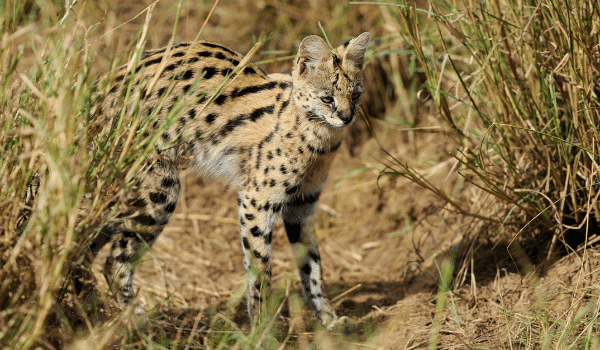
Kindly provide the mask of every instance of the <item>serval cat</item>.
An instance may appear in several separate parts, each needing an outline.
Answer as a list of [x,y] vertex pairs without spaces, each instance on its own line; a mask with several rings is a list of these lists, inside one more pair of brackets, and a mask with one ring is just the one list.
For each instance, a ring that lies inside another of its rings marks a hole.
[[[177,119],[157,138],[155,154],[150,157],[146,171],[140,173],[132,198],[120,204],[126,211],[101,229],[90,242],[88,261],[108,242],[113,243],[103,271],[121,308],[130,303],[134,297],[132,282],[136,262],[157,238],[175,210],[180,190],[178,171],[181,161],[201,174],[224,178],[226,183],[238,191],[237,201],[244,265],[247,272],[247,305],[251,320],[256,321],[264,293],[270,289],[271,265],[271,238],[277,215],[281,214],[301,280],[303,296],[314,313],[326,327],[330,328],[339,319],[324,294],[320,258],[314,231],[315,205],[320,195],[336,150],[341,146],[343,130],[354,121],[363,90],[362,69],[370,33],[366,32],[333,50],[320,37],[313,35],[304,38],[299,46],[292,73],[266,74],[251,62],[242,67],[243,56],[223,46],[207,42],[175,45],[167,48],[144,53],[136,67],[119,69],[107,87],[107,91],[91,113],[97,130],[110,126],[118,114],[125,109],[131,114],[135,108],[153,118],[145,136],[155,135],[175,104],[185,100],[188,106],[177,115]],[[81,278],[75,278],[75,289],[81,289]],[[126,91],[134,97],[122,102]],[[232,77],[234,70],[240,73]]]

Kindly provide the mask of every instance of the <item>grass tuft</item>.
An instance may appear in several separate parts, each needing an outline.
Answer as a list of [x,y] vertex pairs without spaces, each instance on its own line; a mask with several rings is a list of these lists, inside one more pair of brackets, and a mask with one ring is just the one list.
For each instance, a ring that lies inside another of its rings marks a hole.
[[[410,165],[397,159],[390,152],[381,176],[402,176],[433,192],[445,201],[449,209],[487,222],[484,233],[506,242],[510,254],[523,275],[534,273],[533,265],[576,251],[578,247],[586,247],[600,220],[598,198],[600,194],[598,129],[600,118],[598,81],[600,68],[598,35],[589,35],[597,30],[598,2],[594,1],[567,3],[555,1],[527,2],[508,0],[492,2],[442,1],[385,3],[373,2],[385,15],[386,23],[398,29],[404,45],[412,49],[406,54],[415,60],[424,77],[422,86],[436,110],[438,119],[457,146],[456,158],[458,174],[472,187],[488,196],[477,195],[482,201],[466,201],[429,181]],[[593,324],[581,322],[599,309],[588,304],[574,317],[570,317],[560,326],[541,326],[548,332],[540,343],[586,347],[590,345],[589,329]],[[462,233],[475,239],[482,229]],[[438,343],[435,329],[429,348],[435,348]],[[463,268],[456,281],[464,280],[469,268]],[[447,297],[441,283],[438,304]],[[446,281],[450,272],[441,273],[441,281]],[[552,323],[539,314],[541,324]],[[530,288],[537,288],[534,280],[530,280]],[[557,331],[561,336],[550,336]],[[514,321],[506,319],[507,326]],[[457,266],[468,264],[458,261]]]

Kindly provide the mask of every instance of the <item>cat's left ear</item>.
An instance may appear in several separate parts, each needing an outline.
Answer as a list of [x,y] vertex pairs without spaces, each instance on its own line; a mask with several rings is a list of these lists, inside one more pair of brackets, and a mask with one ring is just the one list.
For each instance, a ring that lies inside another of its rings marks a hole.
[[341,46],[344,53],[343,56],[344,63],[354,66],[355,68],[362,69],[364,62],[364,57],[368,42],[370,38],[370,32],[365,32]]

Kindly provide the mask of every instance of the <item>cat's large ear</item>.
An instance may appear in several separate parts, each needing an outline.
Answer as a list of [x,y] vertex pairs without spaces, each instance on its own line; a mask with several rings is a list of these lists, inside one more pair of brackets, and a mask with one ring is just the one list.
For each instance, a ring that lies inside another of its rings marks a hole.
[[298,67],[300,75],[301,74],[308,70],[314,70],[323,56],[331,52],[326,42],[320,37],[315,35],[311,35],[304,38],[299,46],[296,60],[296,64]]
[[351,40],[343,46],[344,48],[343,60],[345,65],[353,66],[358,69],[362,69],[364,62],[364,57],[367,46],[370,36],[370,32],[365,32],[357,37]]

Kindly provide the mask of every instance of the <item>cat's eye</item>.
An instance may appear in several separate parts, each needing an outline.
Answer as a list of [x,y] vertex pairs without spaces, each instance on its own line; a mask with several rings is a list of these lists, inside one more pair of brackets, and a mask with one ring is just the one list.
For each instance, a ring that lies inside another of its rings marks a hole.
[[357,92],[356,92],[351,95],[351,99],[354,101],[358,100],[361,96],[361,93]]
[[324,103],[329,104],[333,102],[333,98],[330,96],[323,96],[325,97],[321,97],[321,99]]

